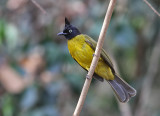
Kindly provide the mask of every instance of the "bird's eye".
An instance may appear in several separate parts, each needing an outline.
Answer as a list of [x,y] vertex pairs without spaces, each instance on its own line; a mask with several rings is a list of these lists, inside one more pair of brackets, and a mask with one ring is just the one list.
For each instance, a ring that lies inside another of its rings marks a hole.
[[69,33],[72,33],[72,30],[70,28]]

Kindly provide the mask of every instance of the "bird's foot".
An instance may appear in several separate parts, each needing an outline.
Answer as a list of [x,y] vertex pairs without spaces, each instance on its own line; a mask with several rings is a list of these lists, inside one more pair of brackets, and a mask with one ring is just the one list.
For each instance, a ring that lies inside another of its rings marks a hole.
[[94,53],[93,52],[93,57],[96,56],[98,56]]
[[86,78],[89,79],[90,79],[89,75],[87,73]]

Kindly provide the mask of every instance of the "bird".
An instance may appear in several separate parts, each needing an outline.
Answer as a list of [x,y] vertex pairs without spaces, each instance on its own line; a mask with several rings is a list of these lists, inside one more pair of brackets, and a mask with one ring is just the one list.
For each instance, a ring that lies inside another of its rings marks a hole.
[[[69,20],[65,17],[65,26],[62,32],[61,32],[56,35],[60,36],[64,36],[67,39],[68,47],[69,52],[74,60],[84,69],[88,72],[93,58],[97,43],[97,42],[87,35],[86,34],[82,34],[78,29],[78,28],[71,24],[70,24]],[[94,72],[93,77],[98,80],[102,82],[105,80],[109,83],[115,94],[120,102],[124,103],[129,101],[132,96],[133,98],[136,94],[136,90],[120,77],[116,72],[114,68],[114,66],[109,56],[106,51],[102,48],[102,49],[99,60]]]

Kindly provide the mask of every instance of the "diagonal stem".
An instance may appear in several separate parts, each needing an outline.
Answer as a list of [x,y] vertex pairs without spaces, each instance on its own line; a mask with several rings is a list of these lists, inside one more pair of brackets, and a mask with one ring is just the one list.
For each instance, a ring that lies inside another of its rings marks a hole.
[[82,89],[80,97],[74,112],[73,115],[74,116],[79,116],[83,106],[86,96],[88,92],[88,88],[89,89],[93,74],[94,74],[95,69],[98,62],[98,60],[100,56],[101,51],[104,41],[105,37],[110,21],[114,8],[116,1],[117,0],[110,0],[110,1],[106,14],[103,24],[99,37],[96,48],[94,57],[93,58],[89,71],[87,75],[87,77],[85,81],[84,85]]
[[146,0],[142,0],[155,12],[160,18],[160,13]]
[[38,4],[35,0],[31,0],[32,3],[38,8],[45,14],[47,14],[47,13],[44,8],[42,8],[40,4]]

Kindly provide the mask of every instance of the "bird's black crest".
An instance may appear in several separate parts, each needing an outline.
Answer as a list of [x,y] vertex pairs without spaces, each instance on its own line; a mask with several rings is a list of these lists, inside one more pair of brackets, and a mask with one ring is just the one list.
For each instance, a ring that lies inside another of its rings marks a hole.
[[70,23],[66,17],[65,18],[65,25],[70,25]]

